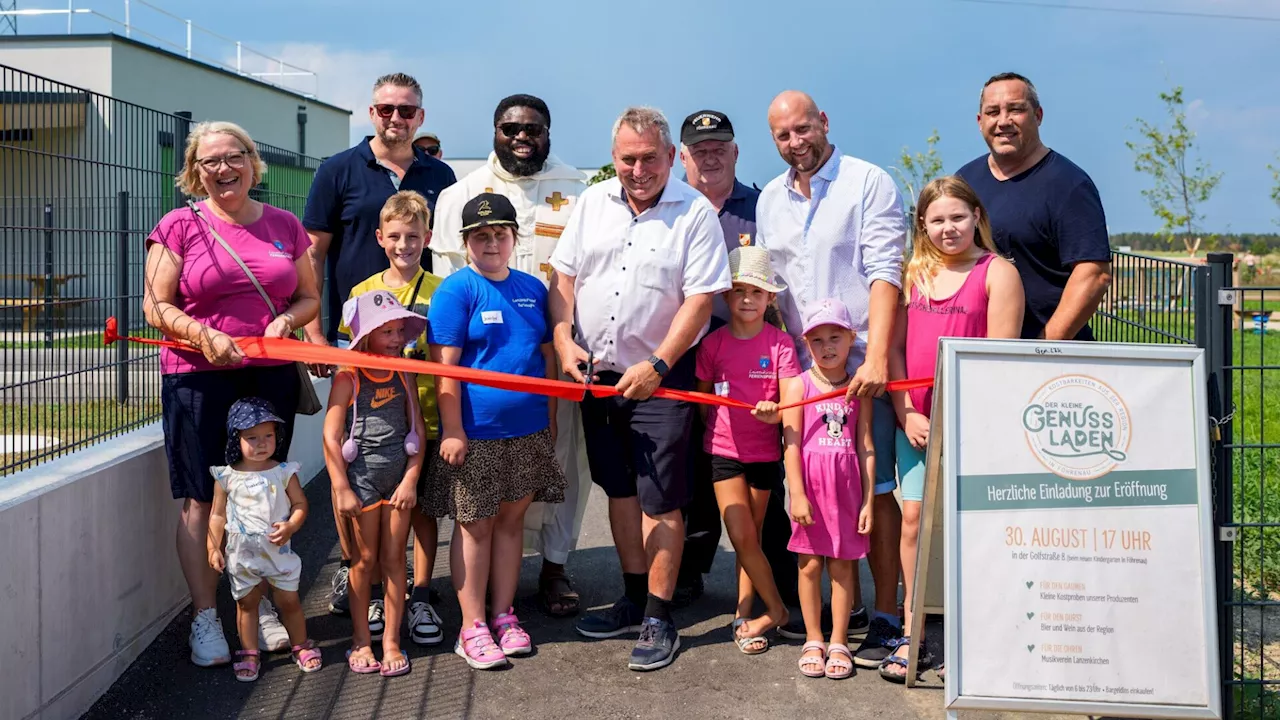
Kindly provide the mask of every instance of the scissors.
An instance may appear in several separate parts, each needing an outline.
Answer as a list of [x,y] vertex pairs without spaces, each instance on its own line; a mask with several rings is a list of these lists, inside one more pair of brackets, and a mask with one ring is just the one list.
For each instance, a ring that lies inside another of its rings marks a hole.
[[594,367],[596,363],[594,357],[594,352],[589,350],[589,356],[587,362],[579,362],[577,367],[584,377],[584,384],[589,385],[593,384]]

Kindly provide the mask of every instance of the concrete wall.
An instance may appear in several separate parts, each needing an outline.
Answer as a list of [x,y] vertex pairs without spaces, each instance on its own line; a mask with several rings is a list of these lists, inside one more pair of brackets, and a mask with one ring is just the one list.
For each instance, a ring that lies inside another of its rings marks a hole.
[[[101,696],[189,600],[174,550],[175,527],[181,503],[171,498],[162,432],[157,423],[74,454],[0,480],[0,610],[0,656],[7,658],[0,676],[0,718],[55,720],[78,717]],[[291,457],[303,464],[302,482],[310,480],[322,467],[320,414],[298,417]],[[315,384],[322,399],[328,396],[328,380]],[[175,650],[174,658],[186,657],[186,652]],[[223,619],[230,634],[234,624]]]
[[[26,72],[102,94],[112,95],[112,44],[99,40],[69,36],[54,47],[49,42],[36,39],[27,40],[18,35],[0,42],[0,63]],[[21,91],[49,91],[47,86],[33,87],[15,87],[9,89]]]
[[231,120],[243,126],[255,140],[298,152],[297,114],[299,106],[307,107],[306,154],[322,158],[349,147],[350,112],[312,99],[148,45],[113,35],[89,36],[49,36],[0,40],[0,63],[15,68],[163,112],[192,111],[194,120]]

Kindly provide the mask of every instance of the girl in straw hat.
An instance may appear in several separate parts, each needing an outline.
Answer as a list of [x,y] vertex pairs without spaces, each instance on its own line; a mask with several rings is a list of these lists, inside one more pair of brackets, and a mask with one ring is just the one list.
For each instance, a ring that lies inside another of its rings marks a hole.
[[[716,498],[737,557],[738,601],[733,626],[737,647],[746,654],[759,654],[768,649],[767,632],[789,621],[787,611],[773,579],[771,567],[760,547],[760,531],[772,489],[782,483],[779,401],[789,386],[799,382],[800,370],[793,341],[788,334],[765,322],[765,311],[785,287],[775,284],[767,250],[747,245],[733,250],[729,256],[733,287],[724,294],[731,315],[729,324],[706,336],[697,353],[698,390],[736,399],[755,406],[755,410],[700,406],[707,427],[703,446],[712,459],[712,478]],[[757,592],[767,608],[761,617],[750,617]]]

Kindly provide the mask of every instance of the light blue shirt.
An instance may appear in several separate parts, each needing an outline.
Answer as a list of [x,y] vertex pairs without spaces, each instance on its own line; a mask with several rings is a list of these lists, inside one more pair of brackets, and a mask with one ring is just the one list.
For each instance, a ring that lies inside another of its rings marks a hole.
[[849,362],[849,372],[854,372],[865,356],[871,282],[882,280],[900,288],[907,226],[898,189],[889,174],[873,164],[844,154],[834,147],[831,157],[810,180],[811,198],[806,198],[793,187],[794,168],[765,185],[757,206],[757,243],[768,250],[774,271],[788,290],[778,295],[777,303],[787,330],[795,340],[801,365],[807,369],[813,363],[801,333],[807,308],[827,297],[840,300],[849,308],[857,336]]

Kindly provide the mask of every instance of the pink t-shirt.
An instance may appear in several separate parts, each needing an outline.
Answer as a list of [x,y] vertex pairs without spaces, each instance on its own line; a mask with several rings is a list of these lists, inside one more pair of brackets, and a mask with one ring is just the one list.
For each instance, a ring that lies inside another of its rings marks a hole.
[[[755,337],[746,340],[735,338],[727,325],[711,333],[702,342],[698,349],[696,373],[699,380],[714,383],[714,393],[754,405],[761,401],[778,401],[780,396],[779,379],[797,377],[801,372],[796,356],[795,344],[788,334],[766,323]],[[762,422],[743,409],[715,407],[709,417],[703,445],[708,453],[749,463],[778,461],[781,457],[780,426]]]
[[[306,253],[311,243],[300,221],[292,213],[264,204],[262,216],[255,222],[242,226],[222,221],[210,211],[206,202],[200,202],[201,217],[197,217],[189,207],[172,210],[163,217],[146,241],[164,245],[183,261],[175,304],[196,321],[232,336],[261,336],[273,316],[246,274],[216,240],[205,221],[206,217],[252,271],[271,299],[277,313],[285,311],[297,287],[296,261]],[[161,371],[166,374],[217,369],[197,351],[177,351],[162,349],[161,354]],[[249,360],[251,365],[280,365],[283,361]]]
[[[935,372],[939,339],[943,337],[973,338],[987,338],[988,298],[986,288],[986,279],[991,261],[995,256],[989,253],[977,261],[958,290],[949,297],[936,300],[923,296],[913,286],[907,311],[906,358],[907,378],[921,378],[933,376]],[[932,387],[909,390],[908,394],[916,410],[930,417],[933,393]]]

